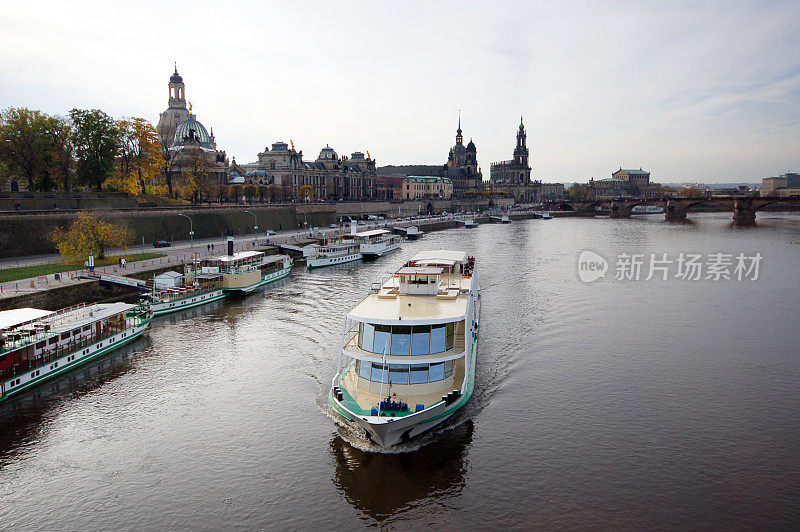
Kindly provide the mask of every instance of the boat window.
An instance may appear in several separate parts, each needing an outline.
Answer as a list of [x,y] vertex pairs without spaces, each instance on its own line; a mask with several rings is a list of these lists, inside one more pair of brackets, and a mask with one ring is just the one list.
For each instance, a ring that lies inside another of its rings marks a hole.
[[411,343],[411,326],[392,326],[391,345],[391,355],[410,355]]
[[428,383],[428,364],[417,364],[411,365],[410,376],[410,383],[415,384]]
[[389,351],[388,346],[389,346],[391,326],[385,325],[376,325],[374,333],[374,346],[371,352],[382,354],[386,348],[387,354]]
[[455,323],[451,322],[452,323],[447,323],[447,327],[446,346],[447,350],[454,348],[454,335]]
[[41,341],[36,344],[36,348],[39,349],[44,348],[46,344],[46,342],[45,341]]
[[424,355],[430,353],[431,326],[414,326],[412,330],[412,340],[411,355]]
[[50,339],[49,338],[48,344],[53,345],[51,344],[55,344],[58,340],[58,338],[59,337],[55,336]]
[[444,363],[439,363],[435,364],[430,364],[430,381],[433,382],[442,380],[445,378],[444,371]]
[[381,364],[377,364],[373,363],[371,371],[371,381],[376,382],[387,382],[387,372],[385,368]]
[[371,363],[363,361],[357,361],[358,369],[358,373],[360,377],[365,379],[370,380],[371,372]]
[[373,351],[374,333],[375,327],[370,324],[362,323],[359,329],[360,329],[361,339],[360,337],[359,343],[360,347],[365,350],[371,352]]
[[65,332],[61,334],[61,339],[63,340],[69,338],[70,334],[69,332]]
[[91,328],[91,326],[89,325],[87,325],[83,327],[83,331],[89,331]]
[[389,365],[389,383],[394,384],[409,384],[409,365]]
[[454,361],[452,360],[447,360],[449,361],[445,361],[445,378],[451,377],[453,373]]
[[430,348],[430,353],[440,353],[446,351],[446,325],[438,325],[432,327],[431,335]]

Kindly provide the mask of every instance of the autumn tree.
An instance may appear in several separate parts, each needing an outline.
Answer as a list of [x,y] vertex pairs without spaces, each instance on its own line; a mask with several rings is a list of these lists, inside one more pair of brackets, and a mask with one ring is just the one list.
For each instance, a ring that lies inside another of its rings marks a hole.
[[119,142],[119,130],[115,121],[108,115],[100,110],[86,110],[72,109],[69,113],[75,128],[73,137],[77,162],[77,177],[82,184],[96,186],[97,190],[101,190],[102,184],[113,174]]
[[52,233],[51,237],[60,253],[66,260],[73,261],[80,260],[94,254],[100,259],[105,258],[105,252],[109,249],[126,249],[133,237],[131,230],[125,225],[103,220],[91,213],[83,211],[79,213],[77,217],[66,230],[57,229]]
[[681,197],[695,199],[705,197],[705,192],[701,188],[697,187],[687,187],[681,190]]
[[261,184],[258,188],[259,202],[263,202],[266,196],[268,191],[267,186]]
[[308,201],[314,198],[314,190],[312,186],[308,185],[302,185],[299,190],[299,197],[307,201]]
[[179,173],[175,169],[178,152],[171,149],[173,140],[173,136],[168,134],[165,129],[159,129],[158,134],[159,149],[162,157],[162,176],[165,184],[166,184],[169,197],[174,197],[174,191],[173,187],[174,181],[174,177]]
[[49,171],[55,183],[59,184],[63,190],[69,191],[72,184],[72,174],[74,170],[74,154],[73,129],[71,121],[68,117],[63,117],[56,116],[47,118],[46,131],[50,142]]
[[582,184],[578,183],[573,183],[567,190],[568,195],[572,200],[579,201],[585,201],[588,197],[588,189],[587,185]]
[[156,189],[160,183],[161,172],[163,165],[163,157],[156,129],[147,120],[140,118],[121,119],[117,124],[119,132],[119,146],[114,173],[108,182],[109,185],[133,194],[146,195],[149,187],[150,193],[158,192]]
[[244,196],[246,197],[248,201],[252,201],[254,197],[255,197],[257,193],[257,189],[254,185],[250,184],[244,187],[243,192]]
[[230,199],[236,203],[240,203],[243,193],[242,187],[239,185],[234,185],[229,187]]
[[51,178],[49,172],[52,148],[50,138],[48,134],[48,116],[40,111],[23,108],[9,108],[0,113],[0,157],[8,171],[17,173],[27,181],[29,190],[50,188]]
[[185,178],[184,191],[185,196],[194,202],[198,202],[203,198],[209,196],[210,188],[208,166],[205,154],[201,149],[192,149],[186,160],[186,165],[184,174]]

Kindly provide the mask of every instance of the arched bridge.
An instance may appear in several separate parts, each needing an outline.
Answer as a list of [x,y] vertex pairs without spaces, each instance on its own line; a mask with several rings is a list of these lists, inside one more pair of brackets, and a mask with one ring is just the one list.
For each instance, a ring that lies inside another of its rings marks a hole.
[[659,206],[663,208],[667,220],[674,221],[686,219],[688,209],[694,206],[704,204],[711,204],[724,207],[726,211],[733,211],[733,219],[735,223],[743,225],[755,223],[756,212],[766,206],[778,203],[800,205],[800,197],[753,197],[731,196],[715,196],[711,197],[689,198],[631,199],[598,199],[594,200],[559,202],[555,204],[561,209],[595,214],[597,207],[604,207],[612,218],[623,218],[630,217],[635,206]]

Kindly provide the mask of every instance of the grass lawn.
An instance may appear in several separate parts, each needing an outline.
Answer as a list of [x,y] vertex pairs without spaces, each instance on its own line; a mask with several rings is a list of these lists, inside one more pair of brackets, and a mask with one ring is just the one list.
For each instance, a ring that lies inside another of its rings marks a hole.
[[[0,269],[0,283],[5,282],[26,279],[85,268],[83,262],[77,263],[70,263],[56,262],[56,263],[5,269]],[[127,263],[132,263],[138,261],[147,260],[164,257],[165,255],[161,253],[139,253],[133,254],[108,257],[102,260],[95,259],[95,267],[100,267],[110,265],[118,264],[119,258],[124,257]]]

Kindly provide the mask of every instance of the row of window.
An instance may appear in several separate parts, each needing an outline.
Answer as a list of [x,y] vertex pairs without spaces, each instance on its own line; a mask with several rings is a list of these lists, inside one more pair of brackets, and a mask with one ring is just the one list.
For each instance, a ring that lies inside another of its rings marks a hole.
[[[45,347],[46,343],[51,345],[57,343],[59,340],[59,336],[57,335],[52,337],[46,341],[45,340],[41,341],[36,344],[36,348],[39,349]],[[73,336],[79,336],[81,333],[81,329],[79,328],[72,331],[68,331],[61,333],[60,338],[62,340],[66,340],[70,337],[70,333]],[[90,331],[92,325],[85,325],[82,330],[86,332]]]
[[374,325],[360,322],[358,343],[360,348],[366,351],[379,354],[396,355],[424,355],[441,353],[454,347],[455,322],[440,325],[402,326]]
[[443,380],[453,375],[454,361],[450,360],[441,363],[425,364],[393,364],[383,365],[379,363],[372,363],[365,361],[356,361],[356,368],[360,377],[373,382],[381,382],[389,384],[421,384]]

